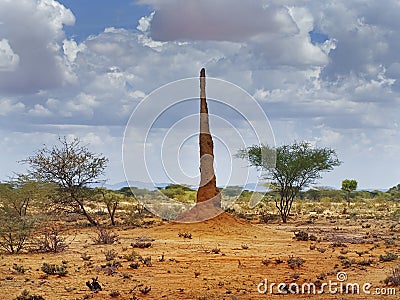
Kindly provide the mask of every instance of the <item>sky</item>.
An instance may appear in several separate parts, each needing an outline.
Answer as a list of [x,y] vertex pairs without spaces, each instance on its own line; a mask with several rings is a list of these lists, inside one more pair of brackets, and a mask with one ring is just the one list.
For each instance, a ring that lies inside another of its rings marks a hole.
[[[343,164],[324,176],[316,185],[340,187],[342,179],[357,179],[360,188],[388,189],[400,182],[400,18],[400,3],[395,0],[380,1],[356,0],[352,1],[262,0],[245,1],[237,0],[137,0],[58,0],[0,0],[0,180],[6,180],[16,172],[25,172],[26,166],[18,162],[34,154],[39,147],[56,145],[58,136],[77,137],[93,152],[103,154],[110,159],[106,174],[109,184],[124,181],[126,172],[131,180],[148,180],[143,160],[148,160],[152,179],[159,182],[172,181],[191,184],[198,179],[197,119],[192,115],[197,113],[198,104],[194,99],[199,94],[197,83],[182,87],[174,82],[187,78],[197,77],[201,68],[205,66],[208,76],[237,88],[237,94],[243,91],[243,100],[234,99],[234,90],[209,103],[211,130],[216,137],[216,172],[219,185],[242,183],[242,173],[248,172],[246,163],[231,157],[238,147],[252,143],[250,130],[258,126],[274,133],[266,141],[278,145],[305,140],[318,147],[334,148]],[[168,87],[193,88],[192,99],[167,107]],[[246,180],[257,181],[258,173],[252,170]],[[141,127],[149,120],[156,120],[145,130]],[[239,111],[228,107],[239,102]],[[158,88],[159,98],[152,97]],[[142,143],[146,131],[149,139]],[[258,119],[261,111],[265,119]],[[214,87],[210,78],[209,89]],[[124,133],[130,134],[124,141]],[[148,151],[147,159],[142,157]]]

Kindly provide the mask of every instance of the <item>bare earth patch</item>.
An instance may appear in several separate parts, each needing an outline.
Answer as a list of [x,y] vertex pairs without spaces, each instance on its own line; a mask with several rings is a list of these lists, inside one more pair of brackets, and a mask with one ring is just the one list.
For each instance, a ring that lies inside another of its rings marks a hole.
[[[396,241],[398,232],[391,230],[390,223],[382,225],[378,219],[365,222],[338,219],[334,222],[328,219],[308,224],[300,221],[286,225],[276,224],[254,224],[224,213],[215,219],[195,224],[174,223],[158,221],[150,228],[115,227],[114,231],[119,235],[118,242],[110,245],[94,245],[92,238],[97,233],[95,228],[82,228],[66,251],[54,254],[36,254],[2,255],[0,259],[0,287],[3,299],[15,299],[25,289],[32,295],[39,295],[46,299],[310,299],[381,299],[375,293],[375,287],[387,288],[383,281],[397,264],[396,260],[386,262],[379,259],[388,252],[399,253]],[[371,295],[365,295],[361,290],[359,295],[343,294],[330,294],[327,286],[324,294],[318,294],[320,286],[331,281],[338,282],[337,272],[346,272],[347,282],[363,284],[372,283]],[[300,287],[304,283],[314,283],[317,287],[317,295],[280,295],[276,286],[261,295],[256,287],[266,279],[271,283],[297,283]],[[68,273],[63,276],[46,274],[41,270],[44,263],[64,266]],[[314,240],[300,241],[294,240],[294,233],[301,230],[315,236]],[[95,280],[100,284],[102,290],[91,290],[86,283]],[[145,247],[133,247],[139,242],[147,243]],[[394,299],[399,296],[385,296]]]

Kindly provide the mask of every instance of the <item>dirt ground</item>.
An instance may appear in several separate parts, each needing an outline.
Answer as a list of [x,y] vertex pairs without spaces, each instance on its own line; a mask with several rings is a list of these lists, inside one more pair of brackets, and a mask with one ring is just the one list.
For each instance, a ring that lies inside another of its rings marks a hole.
[[[25,289],[32,295],[39,295],[46,299],[310,299],[400,299],[400,290],[391,288],[383,282],[397,264],[397,260],[385,262],[379,257],[389,252],[399,254],[397,223],[390,221],[322,218],[311,222],[307,219],[287,223],[260,224],[243,220],[225,213],[212,220],[194,224],[171,223],[159,220],[148,228],[133,228],[118,226],[112,229],[119,237],[119,241],[111,245],[95,245],[91,239],[96,233],[96,228],[70,229],[68,233],[71,243],[66,251],[54,254],[21,254],[15,255],[3,254],[0,259],[0,289],[3,299],[15,299]],[[68,271],[67,276],[47,275],[41,269],[43,263],[64,265]],[[90,290],[85,283],[97,277],[103,290],[95,292]],[[294,239],[294,232],[306,231],[313,240],[301,241]],[[147,248],[132,248],[138,237],[143,242],[152,244]],[[316,285],[316,293],[308,293],[307,284],[302,294],[303,283]],[[360,285],[360,294],[352,294],[353,289],[347,283]],[[111,250],[116,256],[107,262],[105,253]],[[282,284],[280,293],[277,285],[281,283],[292,284],[289,292]],[[363,284],[373,284],[366,290],[369,294],[363,292]],[[25,269],[23,273],[14,269],[14,264]],[[390,293],[393,295],[378,295],[378,293]],[[330,280],[332,292],[328,289]],[[342,282],[343,292],[339,291]]]

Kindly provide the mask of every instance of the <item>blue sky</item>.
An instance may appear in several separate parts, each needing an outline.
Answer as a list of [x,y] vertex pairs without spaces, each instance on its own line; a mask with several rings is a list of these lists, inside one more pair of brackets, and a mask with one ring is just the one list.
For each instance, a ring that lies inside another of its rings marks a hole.
[[68,38],[73,38],[79,42],[84,40],[91,35],[96,35],[104,31],[105,27],[127,28],[125,29],[135,30],[139,19],[144,16],[146,16],[153,10],[148,6],[135,4],[135,0],[117,0],[113,1],[105,0],[96,0],[95,2],[92,0],[60,0],[59,2],[72,10],[76,18],[75,26],[65,26],[65,32]]
[[[340,187],[341,179],[350,178],[358,179],[360,188],[389,188],[400,182],[400,136],[399,132],[400,100],[400,4],[396,1],[330,1],[256,0],[247,2],[239,0],[140,0],[136,1],[76,0],[34,0],[12,1],[0,0],[0,150],[0,180],[5,180],[15,172],[24,172],[26,167],[17,163],[45,144],[53,146],[59,136],[78,137],[95,152],[102,153],[111,159],[106,173],[110,183],[124,181],[124,172],[121,152],[126,124],[135,108],[144,100],[149,106],[137,119],[147,121],[157,109],[166,108],[169,128],[154,125],[148,145],[150,153],[162,153],[160,146],[166,138],[175,137],[167,142],[182,147],[165,152],[166,157],[177,159],[178,181],[187,183],[188,175],[197,173],[197,143],[188,130],[196,131],[196,123],[179,128],[185,106],[174,106],[177,111],[167,109],[165,100],[146,101],[155,89],[180,79],[197,76],[201,67],[206,67],[208,76],[228,81],[243,89],[260,105],[256,109],[266,114],[278,145],[304,139],[317,146],[335,148],[343,165],[323,177],[318,185]],[[240,183],[240,174],[231,174],[231,169],[246,170],[244,163],[229,159],[236,149],[227,149],[222,141],[232,141],[233,128],[245,135],[246,127],[239,114],[226,113],[219,105],[211,105],[209,110],[229,123],[215,123],[211,130],[220,138],[216,151],[217,178],[221,181],[231,176],[233,182]],[[130,148],[128,161],[136,161],[142,156],[143,143],[139,142]],[[131,180],[145,180],[146,167],[135,165]],[[134,141],[140,141],[144,132],[139,123],[131,133]],[[154,174],[158,181],[168,180],[162,167],[157,167]],[[242,109],[250,123],[257,125],[259,120],[245,108],[247,104]],[[257,174],[252,172],[249,180],[257,180]],[[227,103],[233,100],[232,95],[225,95]]]

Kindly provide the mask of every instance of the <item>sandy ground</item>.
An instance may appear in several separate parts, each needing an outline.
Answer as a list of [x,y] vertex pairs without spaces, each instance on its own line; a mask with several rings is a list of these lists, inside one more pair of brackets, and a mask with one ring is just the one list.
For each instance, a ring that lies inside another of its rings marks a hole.
[[[0,259],[0,289],[3,299],[15,299],[25,288],[32,295],[40,295],[47,299],[310,299],[400,299],[400,289],[390,290],[383,282],[398,261],[381,262],[378,257],[387,251],[400,253],[397,244],[385,245],[384,238],[397,238],[399,233],[388,225],[372,219],[367,227],[365,222],[339,220],[334,222],[328,220],[318,223],[297,222],[288,224],[253,224],[224,213],[215,219],[195,224],[169,223],[160,221],[155,225],[148,228],[129,228],[117,227],[113,229],[119,236],[119,242],[112,245],[94,245],[91,238],[95,235],[95,228],[80,229],[66,251],[55,254],[23,254],[13,255],[3,254]],[[62,277],[55,275],[44,276],[41,266],[46,262],[61,265],[63,260],[69,273]],[[361,288],[360,294],[352,295],[351,291],[340,293],[340,282],[337,277],[338,272],[344,272],[348,279],[341,283],[357,283]],[[151,257],[151,267],[140,262],[137,270],[129,266],[133,263],[127,257],[134,251],[143,258]],[[293,292],[299,285],[301,293],[282,295],[277,288],[278,283],[292,284]],[[317,237],[317,241],[296,241],[293,232],[303,230]],[[149,248],[135,248],[131,246],[137,237],[146,237],[153,240]],[[103,290],[93,293],[84,283],[97,276]],[[316,295],[309,295],[307,289],[301,294],[302,283],[313,283],[317,285]],[[287,262],[291,256],[306,260],[301,266],[292,269]],[[115,268],[107,266],[105,254],[110,249],[118,255],[108,264],[121,265]],[[14,263],[27,269],[23,275],[13,269]],[[363,283],[371,283],[370,294],[362,292]],[[332,291],[339,283],[339,289],[335,294],[329,291],[329,281],[333,282]],[[265,280],[269,280],[266,293],[260,294],[257,287],[263,292]],[[377,296],[377,292],[396,293],[396,295]],[[181,233],[191,233],[192,239],[181,237]],[[82,260],[81,253],[91,256],[90,260]],[[353,261],[348,265],[343,264],[343,258]],[[370,264],[363,267],[362,263],[369,260]],[[324,293],[318,293],[325,284]],[[70,230],[71,240],[75,230]],[[146,293],[146,286],[152,289]]]

